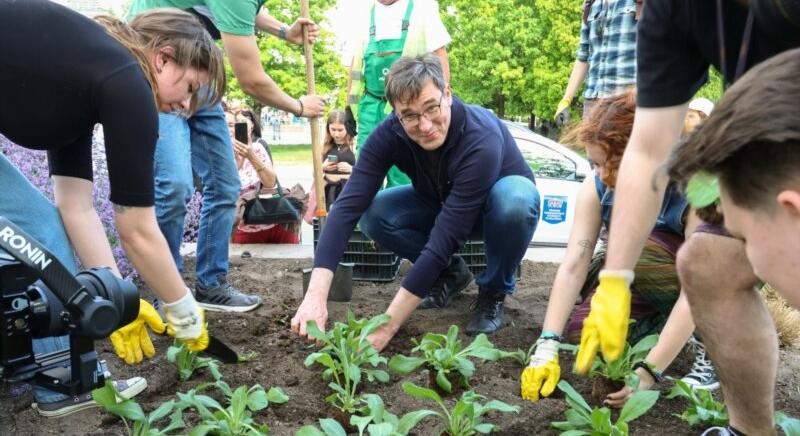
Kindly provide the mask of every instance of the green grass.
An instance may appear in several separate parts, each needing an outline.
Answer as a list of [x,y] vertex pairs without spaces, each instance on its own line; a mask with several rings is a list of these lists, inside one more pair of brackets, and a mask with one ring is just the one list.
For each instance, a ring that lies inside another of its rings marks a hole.
[[276,165],[312,165],[312,159],[311,144],[289,144],[287,145],[271,145],[270,148]]

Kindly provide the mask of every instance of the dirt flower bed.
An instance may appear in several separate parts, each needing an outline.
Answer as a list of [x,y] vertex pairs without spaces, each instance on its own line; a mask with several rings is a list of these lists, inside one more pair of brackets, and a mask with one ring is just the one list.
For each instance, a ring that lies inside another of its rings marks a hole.
[[[225,381],[231,386],[260,384],[266,388],[281,387],[290,398],[286,404],[274,404],[256,414],[254,418],[269,425],[273,435],[292,435],[301,427],[327,417],[328,405],[324,399],[330,392],[318,366],[307,368],[302,363],[315,349],[289,332],[289,322],[301,299],[302,268],[310,266],[310,260],[283,260],[241,259],[233,258],[229,279],[236,287],[263,296],[264,304],[256,311],[244,314],[209,313],[210,332],[243,353],[255,350],[259,355],[253,360],[242,364],[220,366]],[[495,435],[538,435],[559,434],[549,423],[563,420],[567,404],[559,390],[550,398],[534,403],[521,400],[518,381],[523,368],[511,359],[503,359],[496,362],[476,363],[477,369],[469,383],[477,393],[521,408],[519,414],[491,412],[485,420],[498,426]],[[496,347],[505,350],[526,349],[538,337],[556,264],[526,262],[517,291],[506,303],[506,328],[489,338]],[[31,395],[23,393],[10,400],[9,388],[5,385],[0,403],[0,435],[38,435],[45,434],[90,435],[125,434],[125,427],[119,419],[96,409],[59,419],[40,418],[30,407]],[[114,354],[109,341],[99,342],[97,348],[117,379],[138,375],[147,377],[150,388],[136,398],[147,413],[175,396],[176,391],[185,392],[213,378],[208,371],[201,371],[187,381],[180,381],[176,366],[166,360],[166,351],[172,341],[153,336],[158,353],[156,358],[134,367],[124,365]],[[469,304],[478,291],[473,285],[451,307],[443,310],[416,311],[382,354],[388,359],[395,354],[408,354],[414,346],[411,340],[429,332],[445,333],[451,324],[457,324],[462,332],[468,318]],[[665,381],[661,386],[662,396],[649,412],[631,424],[631,433],[641,435],[697,435],[702,429],[692,429],[674,415],[683,412],[686,403],[680,399],[668,400],[664,396],[671,384]],[[349,307],[359,319],[383,312],[399,286],[400,278],[388,284],[355,282],[352,303],[329,303],[330,320],[343,320]],[[412,410],[434,408],[432,404],[415,399],[402,392],[401,383],[409,381],[421,386],[428,385],[429,373],[424,369],[402,377],[393,374],[389,383],[363,383],[362,392],[379,394],[390,411],[399,416]],[[776,392],[776,409],[800,417],[800,352],[796,349],[782,349]],[[562,377],[587,399],[591,395],[592,381],[570,373],[574,358],[569,353],[561,352]],[[438,421],[427,417],[411,434],[436,436],[442,430]],[[691,367],[691,357],[685,350],[666,374],[679,377]],[[198,421],[196,415],[187,412],[184,417],[188,424]],[[187,260],[186,271],[193,271],[193,261]],[[466,344],[473,339],[462,336]]]

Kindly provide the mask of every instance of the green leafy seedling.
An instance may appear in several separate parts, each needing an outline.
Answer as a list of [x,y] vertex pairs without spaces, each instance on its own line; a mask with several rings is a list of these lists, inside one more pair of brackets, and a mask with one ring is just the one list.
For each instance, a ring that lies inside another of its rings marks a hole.
[[386,371],[377,369],[379,365],[388,363],[386,358],[381,356],[366,338],[389,320],[389,316],[384,314],[368,319],[356,319],[352,312],[348,310],[346,323],[337,322],[329,332],[322,332],[314,321],[308,321],[307,328],[309,336],[322,343],[323,347],[306,358],[304,363],[307,368],[316,363],[325,368],[322,375],[324,380],[330,380],[329,387],[335,392],[327,397],[326,401],[346,414],[355,414],[363,405],[363,400],[357,389],[364,375],[370,381],[388,382],[390,377]]
[[220,380],[222,375],[219,369],[219,362],[212,358],[199,356],[199,354],[188,349],[186,344],[176,341],[167,351],[167,359],[178,367],[179,375],[180,379],[184,381],[189,379],[194,372],[202,368],[207,368],[211,373],[215,380]]
[[672,399],[678,397],[687,399],[688,403],[687,409],[681,414],[676,416],[687,422],[691,426],[699,425],[708,426],[722,426],[728,423],[729,417],[725,405],[715,399],[710,391],[697,389],[680,380],[676,380],[675,385],[670,391],[666,398]]
[[295,433],[295,436],[347,436],[347,433],[339,422],[333,419],[332,418],[319,419],[320,429],[312,425],[307,425],[303,427]]
[[447,377],[451,374],[457,373],[462,386],[469,388],[469,380],[475,372],[475,365],[469,358],[477,358],[486,361],[495,361],[504,356],[503,352],[495,348],[484,334],[480,334],[467,346],[463,348],[462,341],[458,337],[458,327],[451,324],[446,335],[431,333],[425,334],[420,342],[413,340],[416,346],[412,351],[422,353],[418,356],[395,355],[389,362],[389,368],[392,372],[402,375],[406,375],[414,371],[424,364],[428,365],[432,371],[436,371],[436,384],[445,392],[452,393],[452,383]]
[[610,380],[621,381],[625,380],[629,375],[634,373],[633,365],[643,361],[651,349],[655,346],[658,341],[658,334],[645,337],[632,347],[627,342],[619,359],[612,362],[607,362],[601,358],[599,353],[592,366],[592,375],[599,375],[605,377]]
[[[366,404],[363,410],[364,416],[351,415],[350,424],[358,429],[359,436],[367,435],[372,436],[405,436],[424,418],[435,413],[428,410],[412,411],[399,418],[387,410],[380,396],[375,394],[367,394],[363,396]],[[313,426],[306,426],[296,433],[296,436],[344,436],[345,432],[341,425],[334,420],[320,420],[321,430]]]
[[[107,380],[102,388],[95,389],[92,393],[94,400],[107,411],[121,418],[130,436],[161,436],[185,427],[182,417],[182,409],[178,408],[175,401],[171,400],[162,404],[147,416],[140,405],[134,400],[121,397],[114,387],[112,381]],[[162,429],[155,428],[157,422],[169,416],[169,423]]]
[[558,384],[558,388],[566,394],[566,400],[569,406],[565,413],[567,421],[554,422],[550,424],[557,429],[562,431],[561,435],[577,436],[581,435],[604,436],[627,436],[629,432],[629,423],[646,413],[657,402],[659,391],[645,390],[635,392],[623,407],[616,422],[612,422],[610,409],[606,407],[590,407],[580,394],[565,380],[561,380]]
[[487,434],[494,430],[495,425],[483,421],[482,416],[487,413],[493,411],[508,413],[519,413],[520,407],[510,405],[498,400],[491,400],[484,404],[480,404],[480,400],[486,398],[471,391],[464,392],[452,409],[448,409],[442,399],[434,390],[418,386],[410,382],[406,382],[402,385],[405,392],[415,398],[432,401],[439,405],[441,412],[426,410],[418,411],[439,417],[445,424],[444,434],[451,436],[470,436],[478,433]]
[[[269,427],[265,424],[257,423],[253,418],[253,413],[267,408],[270,403],[281,404],[287,402],[289,398],[280,388],[274,387],[267,391],[259,384],[250,387],[240,386],[233,391],[228,384],[222,380],[217,380],[214,384],[209,383],[202,384],[186,393],[178,393],[179,401],[178,406],[182,410],[186,408],[193,408],[201,418],[201,422],[196,425],[188,435],[193,436],[203,436],[209,434],[224,436],[260,436],[269,433]],[[224,406],[215,399],[199,392],[213,386],[221,391],[227,400],[228,405]]]

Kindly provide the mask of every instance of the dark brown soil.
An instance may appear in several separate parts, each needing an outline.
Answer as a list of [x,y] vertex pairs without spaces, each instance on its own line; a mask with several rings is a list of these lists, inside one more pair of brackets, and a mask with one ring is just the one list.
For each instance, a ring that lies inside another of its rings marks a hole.
[[[291,399],[284,405],[273,405],[255,415],[256,421],[268,423],[274,435],[292,435],[303,425],[316,424],[319,418],[327,417],[329,408],[323,399],[331,392],[317,367],[307,368],[302,363],[314,347],[300,340],[289,331],[289,322],[300,301],[303,268],[310,266],[310,260],[272,260],[235,258],[228,278],[238,288],[261,295],[266,303],[253,312],[242,314],[209,313],[210,332],[242,353],[255,350],[260,355],[248,363],[221,366],[224,378],[232,386],[260,383],[266,388],[279,385]],[[537,403],[523,401],[519,394],[519,380],[522,369],[515,361],[507,360],[491,363],[477,363],[477,371],[470,383],[477,393],[522,407],[519,415],[492,413],[486,419],[498,425],[497,435],[544,435],[557,434],[549,422],[563,420],[567,405],[560,392]],[[525,261],[517,293],[506,301],[506,327],[490,338],[497,347],[508,350],[527,349],[539,334],[547,300],[556,269],[555,264],[533,263]],[[13,401],[5,397],[0,400],[0,435],[39,435],[48,434],[89,435],[126,434],[121,421],[96,409],[58,419],[41,419],[29,406],[30,396],[23,396]],[[97,350],[118,379],[138,375],[147,377],[150,388],[136,398],[148,413],[175,396],[176,391],[185,392],[198,384],[213,379],[206,371],[180,383],[175,367],[166,360],[165,353],[171,341],[167,338],[153,337],[158,355],[138,366],[126,366],[116,358],[108,341],[97,342]],[[444,333],[451,324],[466,326],[470,302],[477,292],[473,284],[449,309],[416,311],[383,353],[388,359],[395,353],[409,354],[413,346],[411,339],[430,331]],[[349,308],[359,317],[372,316],[383,312],[399,286],[399,279],[389,284],[355,282],[352,303],[329,303],[330,320],[342,320]],[[638,435],[680,435],[699,434],[703,429],[692,429],[672,414],[680,413],[685,405],[683,401],[661,398],[653,409],[631,425],[632,433]],[[400,388],[403,380],[426,386],[428,371],[421,370],[404,377],[392,375],[390,383],[363,383],[362,391],[380,394],[389,410],[398,415],[422,408],[436,409],[436,405],[408,397]],[[776,408],[794,416],[800,416],[800,351],[782,350],[776,393]],[[568,353],[561,353],[562,376],[589,400],[592,382],[570,372],[575,359]],[[681,376],[690,368],[692,358],[684,351],[666,375]],[[437,435],[441,427],[434,418],[427,418],[415,430],[416,435]],[[186,422],[196,422],[196,416],[188,415]],[[670,386],[666,381],[661,387],[664,394]],[[192,263],[188,262],[186,271],[193,271]]]
[[595,406],[603,407],[603,402],[609,394],[616,392],[623,388],[625,385],[625,381],[611,380],[602,376],[596,376],[593,381],[591,394],[592,402]]

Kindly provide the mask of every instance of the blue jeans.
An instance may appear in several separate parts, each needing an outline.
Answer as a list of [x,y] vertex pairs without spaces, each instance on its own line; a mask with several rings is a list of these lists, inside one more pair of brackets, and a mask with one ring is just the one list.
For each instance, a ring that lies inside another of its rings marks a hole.
[[[0,185],[5,188],[0,190],[0,214],[11,221],[35,239],[49,251],[74,275],[77,271],[77,267],[75,257],[57,208],[34,186],[24,176],[4,155],[0,152]],[[66,335],[57,337],[48,337],[33,340],[33,354],[49,353],[69,349],[69,337]],[[34,390],[36,401],[40,403],[56,402],[68,397],[65,395],[36,386]]]
[[196,275],[199,283],[203,288],[216,287],[227,274],[229,265],[229,245],[235,214],[235,204],[240,191],[240,183],[227,124],[221,106],[200,109],[189,119],[173,114],[160,114],[159,135],[155,155],[155,191],[157,220],[160,228],[166,239],[178,269],[182,269],[182,258],[179,252],[183,235],[186,206],[194,190],[192,169],[200,177],[203,187],[203,200],[198,237]]
[[[475,280],[481,291],[513,293],[516,282],[515,277],[516,269],[524,255],[538,223],[540,207],[538,190],[533,182],[523,176],[506,176],[497,181],[491,189],[481,214],[472,228],[469,239],[484,241],[487,269]],[[413,262],[417,259],[428,240],[441,206],[437,203],[421,196],[410,186],[401,186],[380,191],[359,222],[362,231],[382,246]]]

